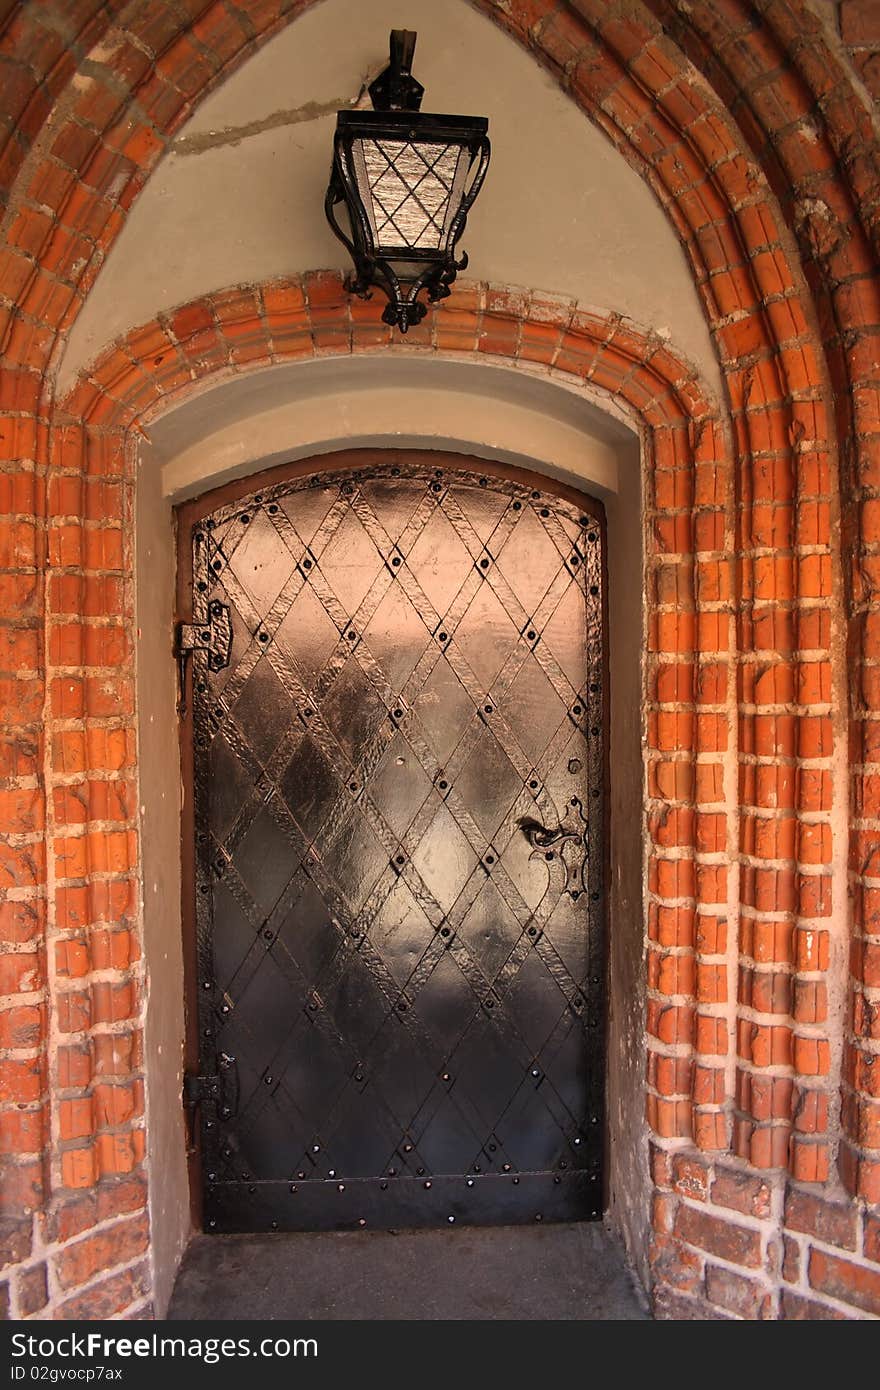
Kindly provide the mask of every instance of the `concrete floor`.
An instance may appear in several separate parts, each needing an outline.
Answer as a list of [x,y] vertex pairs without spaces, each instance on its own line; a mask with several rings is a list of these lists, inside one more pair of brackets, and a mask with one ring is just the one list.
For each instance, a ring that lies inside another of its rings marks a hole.
[[619,1241],[599,1223],[574,1223],[533,1227],[464,1228],[455,1231],[355,1232],[273,1235],[195,1236],[185,1252],[167,1319],[254,1320],[649,1320],[646,1301],[627,1267]]

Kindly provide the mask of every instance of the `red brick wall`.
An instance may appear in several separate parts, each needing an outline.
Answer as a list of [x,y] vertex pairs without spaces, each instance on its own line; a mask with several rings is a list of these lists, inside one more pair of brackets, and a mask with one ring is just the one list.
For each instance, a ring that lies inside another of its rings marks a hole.
[[[610,0],[484,0],[483,7],[533,52],[651,185],[679,233],[715,342],[727,389],[722,420],[710,419],[697,382],[661,345],[618,321],[559,322],[556,309],[500,291],[463,290],[412,339],[411,349],[489,352],[553,364],[623,397],[646,423],[652,484],[648,719],[648,1117],[656,1136],[655,1295],[661,1316],[854,1316],[880,1312],[880,1060],[880,717],[880,397],[880,292],[876,276],[877,147],[870,114],[814,14],[798,0],[647,0],[618,6]],[[374,306],[348,305],[333,277],[217,295],[130,335],[61,406],[52,397],[52,367],[101,263],[158,156],[203,92],[305,4],[120,4],[49,0],[12,6],[0,34],[0,169],[6,208],[0,264],[0,325],[6,369],[0,384],[0,662],[0,989],[2,1197],[13,1314],[50,1306],[55,1317],[148,1312],[143,1131],[131,586],[132,500],[124,433],[143,412],[210,371],[386,341]],[[845,812],[833,757],[849,718],[850,901],[832,883]],[[833,688],[837,635],[845,640],[849,707]],[[846,944],[852,945],[846,1019],[833,1005]],[[724,782],[728,754],[738,761],[738,791]]]

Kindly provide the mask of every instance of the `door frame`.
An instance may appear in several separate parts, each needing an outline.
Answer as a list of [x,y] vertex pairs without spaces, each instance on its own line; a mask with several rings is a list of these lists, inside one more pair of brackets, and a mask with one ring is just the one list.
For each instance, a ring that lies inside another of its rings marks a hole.
[[[603,962],[603,1096],[607,1096],[608,1043],[610,980],[610,751],[611,744],[609,611],[606,509],[599,500],[579,488],[538,471],[452,451],[378,446],[331,451],[254,472],[213,488],[174,507],[176,568],[174,626],[193,621],[192,531],[197,524],[220,507],[259,493],[260,489],[314,475],[326,475],[353,470],[369,476],[371,465],[434,466],[441,460],[445,471],[461,471],[511,481],[554,495],[577,506],[597,523],[601,538],[602,601],[602,695],[605,724],[602,745],[603,829],[601,925]],[[181,907],[184,1001],[183,1073],[198,1072],[200,1055],[197,942],[195,886],[194,730],[191,662],[185,676],[185,711],[178,714],[181,784]],[[185,1118],[191,1220],[196,1231],[203,1230],[203,1203],[200,1125],[193,1123],[191,1136]],[[603,1106],[602,1210],[607,1210],[610,1182],[608,1108]]]

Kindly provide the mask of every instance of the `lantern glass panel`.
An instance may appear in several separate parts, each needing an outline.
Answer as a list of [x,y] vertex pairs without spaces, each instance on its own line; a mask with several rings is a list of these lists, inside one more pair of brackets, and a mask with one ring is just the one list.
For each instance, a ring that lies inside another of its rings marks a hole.
[[364,209],[370,224],[377,250],[384,252],[437,251],[444,247],[450,225],[461,202],[470,160],[468,148],[459,143],[418,140],[399,140],[383,138],[358,138],[353,141],[351,154],[353,170]]

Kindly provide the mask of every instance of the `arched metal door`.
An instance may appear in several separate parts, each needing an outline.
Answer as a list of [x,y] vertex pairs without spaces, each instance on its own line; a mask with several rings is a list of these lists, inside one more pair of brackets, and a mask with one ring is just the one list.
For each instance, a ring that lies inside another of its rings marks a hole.
[[605,680],[602,515],[596,503],[529,475],[444,455],[371,451],[334,458],[322,473],[287,470],[181,510],[181,596],[193,605],[178,633],[181,653],[192,653],[191,775],[198,1066],[187,1087],[201,1159],[205,1227],[220,1231],[587,1219],[600,1215],[603,1117]]

